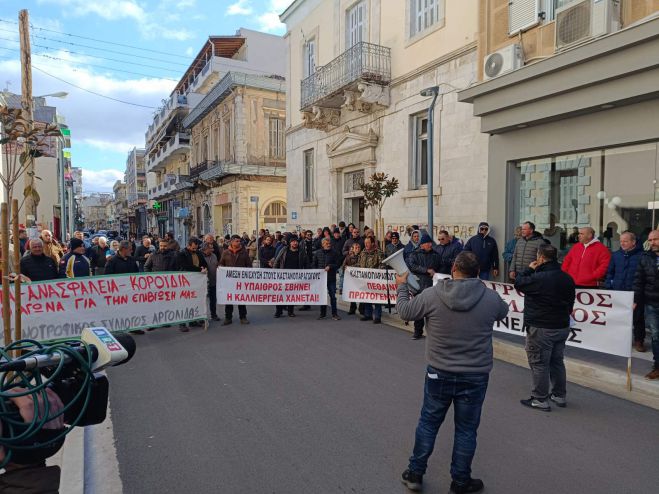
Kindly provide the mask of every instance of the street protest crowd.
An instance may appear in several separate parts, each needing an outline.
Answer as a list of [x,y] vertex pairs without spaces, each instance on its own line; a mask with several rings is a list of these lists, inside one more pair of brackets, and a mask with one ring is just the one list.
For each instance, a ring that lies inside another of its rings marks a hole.
[[[496,291],[487,289],[482,281],[499,277],[499,249],[486,221],[479,224],[478,233],[464,242],[441,229],[436,240],[416,225],[404,233],[410,239],[405,245],[396,231],[387,232],[382,243],[371,230],[342,222],[328,227],[292,232],[259,231],[258,237],[245,234],[217,237],[210,234],[190,237],[182,248],[169,232],[163,239],[145,234],[138,245],[133,239],[109,242],[102,235],[86,246],[82,232],[76,232],[67,245],[60,245],[46,229],[35,239],[20,238],[22,254],[18,273],[10,272],[9,279],[20,275],[25,282],[133,273],[180,271],[207,274],[210,319],[217,320],[217,267],[300,270],[325,270],[331,320],[342,320],[337,309],[337,293],[341,295],[346,268],[382,269],[384,259],[400,251],[409,272],[396,274],[396,308],[403,321],[413,321],[415,341],[428,336],[426,348],[427,369],[423,405],[416,433],[413,453],[401,480],[410,490],[420,490],[437,433],[452,402],[456,420],[451,493],[480,492],[484,482],[471,477],[471,464],[476,448],[476,435],[493,360],[492,341],[493,325],[507,316],[509,308]],[[526,407],[545,412],[551,411],[550,402],[559,408],[566,407],[566,374],[563,354],[572,325],[576,289],[601,288],[634,292],[633,333],[635,350],[644,351],[646,327],[650,328],[654,367],[645,377],[650,380],[659,380],[659,230],[649,231],[646,251],[632,231],[620,234],[620,248],[612,254],[589,227],[577,228],[571,246],[560,263],[559,250],[529,222],[523,222],[503,251],[505,276],[524,297],[525,348],[532,377],[531,397],[519,401]],[[361,321],[381,324],[383,303],[353,303],[346,314],[359,315]],[[294,305],[275,305],[274,318],[296,317]],[[226,304],[222,325],[232,324],[234,305]],[[237,305],[240,324],[249,324],[246,305]],[[419,289],[411,289],[407,283],[409,275],[415,275]],[[318,319],[328,319],[327,305],[320,305]],[[181,332],[201,323],[192,322],[180,325]],[[301,306],[300,311],[310,311],[312,306]],[[436,281],[436,274],[446,275]]]
[[[157,235],[145,235],[138,244],[132,234],[129,240],[111,241],[101,235],[93,237],[90,245],[86,244],[82,232],[77,231],[67,244],[59,243],[50,231],[44,229],[38,238],[28,240],[24,229],[19,232],[21,251],[20,267],[10,266],[10,272],[20,273],[26,281],[43,281],[55,279],[143,272],[189,271],[207,273],[211,320],[218,320],[216,298],[216,267],[255,267],[281,269],[324,269],[327,273],[327,285],[331,319],[341,320],[337,309],[337,294],[342,295],[344,268],[353,267],[377,269],[384,268],[383,260],[400,250],[411,273],[417,276],[422,290],[432,286],[435,273],[449,275],[456,256],[463,251],[474,252],[479,264],[479,279],[486,280],[498,278],[500,269],[499,247],[486,222],[479,223],[478,233],[464,242],[442,229],[435,240],[424,230],[413,224],[403,234],[410,239],[405,245],[401,240],[401,232],[387,231],[382,246],[371,228],[358,229],[355,225],[341,222],[314,231],[285,232],[260,230],[258,236],[236,235],[222,237],[209,234],[189,238],[186,246],[181,247],[170,232],[160,239]],[[596,236],[592,227],[575,228],[570,240],[571,245],[560,266],[573,280],[577,288],[600,288],[634,291],[633,333],[634,349],[645,352],[646,326],[650,331],[655,365],[646,377],[659,380],[659,281],[657,277],[659,258],[653,231],[648,234],[646,250],[633,232],[623,232],[620,236],[620,249],[612,253]],[[538,248],[550,242],[531,222],[525,222],[515,230],[514,238],[506,244],[503,253],[505,275],[511,283],[536,260]],[[361,320],[381,324],[382,303],[353,303],[347,315],[359,314]],[[295,306],[276,305],[274,317],[295,317]],[[424,318],[414,320],[413,340],[423,338]],[[231,324],[233,317],[233,306],[226,304],[223,324]],[[248,323],[246,306],[238,305],[240,323]],[[327,317],[327,307],[320,307],[319,320]],[[303,306],[298,310],[309,311],[311,306]]]

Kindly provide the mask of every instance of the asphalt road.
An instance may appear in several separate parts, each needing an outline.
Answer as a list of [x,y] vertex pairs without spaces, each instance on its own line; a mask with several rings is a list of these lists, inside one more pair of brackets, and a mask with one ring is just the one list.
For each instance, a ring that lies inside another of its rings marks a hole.
[[[422,399],[424,371],[424,343],[410,340],[410,334],[387,326],[362,323],[347,315],[340,321],[316,321],[317,312],[298,313],[297,319],[273,319],[271,308],[249,308],[250,325],[222,327],[215,322],[207,333],[198,328],[184,334],[171,327],[137,336],[138,352],[130,363],[110,370],[112,417],[120,475],[125,493],[209,493],[236,494],[405,493],[399,478],[407,463]],[[472,475],[484,479],[487,493],[655,493],[659,487],[659,412],[578,386],[568,385],[568,408],[545,413],[523,408],[517,400],[528,396],[529,371],[496,361],[485,404]],[[440,432],[424,483],[426,493],[448,492],[453,427],[450,413]]]

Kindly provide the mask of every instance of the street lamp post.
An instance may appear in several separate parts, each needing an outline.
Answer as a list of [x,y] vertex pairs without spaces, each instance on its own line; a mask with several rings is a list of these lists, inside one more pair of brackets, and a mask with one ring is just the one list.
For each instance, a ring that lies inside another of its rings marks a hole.
[[432,96],[432,100],[428,110],[428,135],[427,158],[427,183],[428,225],[428,232],[432,239],[434,235],[434,220],[433,183],[433,158],[434,136],[434,108],[439,92],[439,86],[434,86],[425,89],[420,92],[420,96],[428,97]]

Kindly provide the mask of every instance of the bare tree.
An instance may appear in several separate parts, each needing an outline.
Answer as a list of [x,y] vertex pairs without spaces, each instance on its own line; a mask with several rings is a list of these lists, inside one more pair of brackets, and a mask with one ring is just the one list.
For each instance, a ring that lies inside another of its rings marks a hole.
[[[5,106],[0,106],[0,143],[2,147],[3,161],[3,169],[0,175],[0,180],[5,190],[4,201],[11,205],[14,194],[14,187],[19,179],[25,174],[33,174],[35,179],[41,179],[30,170],[34,159],[45,155],[51,145],[52,139],[62,135],[57,125],[50,124],[32,127],[29,121],[24,117],[22,109],[12,109]],[[27,197],[31,196],[36,206],[41,201],[36,189],[28,185],[23,191],[23,199],[19,206],[19,211]]]

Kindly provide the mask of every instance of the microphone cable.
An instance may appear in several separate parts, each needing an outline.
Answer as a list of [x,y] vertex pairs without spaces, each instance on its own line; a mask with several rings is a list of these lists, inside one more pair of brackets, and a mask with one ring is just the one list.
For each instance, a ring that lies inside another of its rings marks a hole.
[[[81,420],[89,404],[94,376],[92,369],[92,351],[87,343],[78,339],[71,339],[48,343],[40,342],[30,339],[23,339],[12,343],[5,347],[0,347],[0,357],[6,362],[38,355],[59,356],[59,363],[47,369],[47,375],[40,369],[7,372],[0,374],[0,420],[2,427],[2,433],[0,437],[0,446],[5,447],[5,457],[0,463],[1,469],[11,462],[15,450],[35,450],[54,447],[53,455],[62,444],[57,445]],[[51,414],[51,408],[46,390],[52,384],[63,378],[65,372],[70,375],[71,366],[75,367],[76,376],[81,384],[80,388],[74,396],[59,412]],[[84,401],[77,416],[62,429],[43,429],[46,423],[64,414],[81,399]],[[25,422],[10,397],[30,396],[33,402],[34,414],[31,422]],[[44,431],[51,431],[55,434],[45,439],[37,436]],[[83,345],[86,351],[80,352],[74,350],[70,344]],[[71,362],[65,362],[64,356],[70,357]],[[15,391],[16,388],[23,388],[23,391]]]

